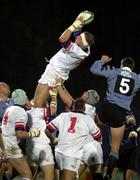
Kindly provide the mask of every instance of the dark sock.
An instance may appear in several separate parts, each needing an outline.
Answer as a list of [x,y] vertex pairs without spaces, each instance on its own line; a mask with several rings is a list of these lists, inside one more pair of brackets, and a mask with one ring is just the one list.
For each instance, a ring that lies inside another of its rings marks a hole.
[[107,175],[102,179],[105,180],[111,180],[111,176]]
[[93,180],[103,180],[103,177],[102,173],[94,173],[92,174]]
[[7,171],[5,171],[3,175],[2,180],[11,180],[11,179]]
[[117,159],[113,156],[109,156],[107,163],[107,170],[106,174],[110,176],[111,176],[114,168],[116,167],[118,159]]

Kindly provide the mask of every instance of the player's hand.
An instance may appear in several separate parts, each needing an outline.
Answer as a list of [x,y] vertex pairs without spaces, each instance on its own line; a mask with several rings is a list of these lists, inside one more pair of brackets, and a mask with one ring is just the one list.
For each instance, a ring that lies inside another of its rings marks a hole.
[[33,130],[34,131],[29,132],[29,137],[38,137],[40,134],[40,130],[37,128]]
[[83,26],[83,17],[78,15],[76,18],[76,19],[68,29],[72,32],[76,31],[77,29],[81,29]]
[[55,79],[56,83],[55,87],[60,86],[63,84],[64,80],[60,77],[56,77]]
[[76,19],[76,20],[80,21],[81,25],[80,27],[77,28],[82,28],[83,27],[84,19],[82,18],[84,18],[81,14],[81,16],[78,15]]
[[133,137],[136,138],[137,138],[138,135],[136,131],[131,131],[129,134],[129,138]]
[[102,55],[101,60],[105,61],[104,62],[104,64],[105,64],[111,61],[113,59],[107,55]]
[[49,89],[49,93],[51,97],[54,96],[56,97],[58,93],[57,89],[54,87]]
[[139,134],[140,132],[140,128],[139,126],[136,130]]
[[132,115],[128,115],[125,117],[127,124],[131,124],[135,125],[136,124],[136,120],[134,116],[135,115],[130,114]]

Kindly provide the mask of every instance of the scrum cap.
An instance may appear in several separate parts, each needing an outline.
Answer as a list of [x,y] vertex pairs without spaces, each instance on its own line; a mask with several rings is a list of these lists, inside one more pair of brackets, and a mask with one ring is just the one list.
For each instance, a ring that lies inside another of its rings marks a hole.
[[25,105],[27,100],[27,96],[24,90],[20,89],[17,89],[13,91],[11,97],[12,95],[12,98],[14,102],[14,104],[19,105]]
[[88,90],[88,98],[84,101],[88,104],[94,105],[99,102],[100,98],[99,93],[98,95],[97,91],[93,90]]

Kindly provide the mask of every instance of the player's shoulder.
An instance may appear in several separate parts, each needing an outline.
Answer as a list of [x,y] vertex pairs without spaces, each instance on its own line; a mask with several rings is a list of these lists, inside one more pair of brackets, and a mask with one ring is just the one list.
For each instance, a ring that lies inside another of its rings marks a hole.
[[19,106],[14,106],[16,105],[12,106],[11,106],[6,109],[5,113],[7,113],[12,116],[17,116],[26,115],[27,114],[25,110],[23,110],[25,109]]
[[24,110],[22,107],[13,105],[14,106],[10,106],[6,109],[9,110],[16,110],[14,111],[19,110],[21,111]]
[[40,119],[44,118],[44,112],[45,114],[44,108],[31,108],[31,109],[26,111],[29,117],[30,116],[34,118],[42,118]]
[[32,108],[28,110],[27,109],[27,113],[31,114],[35,114],[42,113],[44,112],[44,108]]

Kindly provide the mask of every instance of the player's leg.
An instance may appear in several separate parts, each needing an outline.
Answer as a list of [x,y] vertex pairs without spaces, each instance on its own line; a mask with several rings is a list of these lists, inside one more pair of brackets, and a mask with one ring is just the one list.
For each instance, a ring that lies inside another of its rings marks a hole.
[[124,134],[124,130],[125,126],[124,124],[123,126],[116,128],[111,127],[110,131],[111,133],[111,149],[113,152],[117,152],[118,153],[119,152],[120,144],[122,140]]
[[44,175],[44,180],[54,180],[54,165],[46,165],[44,166],[40,166],[41,169]]
[[20,175],[24,178],[32,179],[32,173],[28,164],[24,156],[23,157],[17,158],[13,158],[9,159],[9,163],[15,168]]
[[56,82],[55,80],[56,76],[53,69],[50,65],[47,65],[47,66],[44,72],[38,82],[38,84],[36,88],[33,100],[34,102],[34,106],[37,107],[41,107],[45,106],[46,101],[48,97],[49,91],[49,87],[55,87]]
[[36,91],[35,92],[33,102],[34,100],[34,107],[44,107],[47,99],[48,97],[49,90],[49,86],[46,84],[41,84],[39,83],[36,88]]
[[83,158],[82,158],[84,163],[89,167],[91,173],[94,180],[102,180],[103,178],[102,171],[103,157],[103,153],[102,148],[100,143],[96,141],[93,141],[87,144],[83,147]]
[[109,158],[108,158],[106,166],[107,166],[105,172],[106,170],[106,175],[107,175],[106,179],[111,177],[114,167],[116,167],[118,159],[119,159],[119,152],[120,144],[122,140],[124,133],[124,126],[125,128],[124,124],[123,126],[116,128],[111,127],[110,129],[111,137],[111,151],[109,155]]
[[73,171],[66,169],[64,169],[63,172],[63,180],[73,180],[77,177],[76,176],[77,173]]
[[81,163],[78,171],[79,172],[79,176],[81,176],[83,174],[87,167],[84,163]]
[[78,173],[79,168],[81,163],[81,160],[77,158],[66,156],[60,153],[56,152],[55,153],[56,161],[60,171],[60,179],[65,180],[75,180],[76,176]]
[[136,171],[131,169],[127,169],[125,175],[125,180],[132,180],[132,179],[136,173]]
[[127,168],[125,174],[125,180],[132,180],[136,174],[136,173],[138,169],[138,164],[137,159],[138,161],[137,149],[137,145],[136,147],[128,151],[126,151],[125,155],[128,155],[126,156],[128,160],[128,164],[126,160],[127,166]]
[[93,178],[93,180],[103,180],[102,169],[102,164],[96,164],[89,167],[89,168]]
[[[36,148],[34,152],[36,152],[35,155],[35,159],[36,163],[40,166],[41,171],[43,172],[44,180],[54,180],[55,168],[54,156],[53,155],[52,150],[49,144],[48,145],[46,144],[45,146],[40,148]],[[36,159],[38,156],[38,160]]]
[[106,166],[104,170],[104,175],[105,173],[106,179],[107,179],[111,178],[112,172],[117,163],[117,162],[119,158],[119,154],[120,144],[122,140],[124,133],[124,125],[126,120],[125,117],[127,114],[126,110],[116,105],[106,101],[101,106],[99,114],[99,118],[102,122],[108,124],[110,128],[111,151],[109,155],[108,159],[106,163]]

